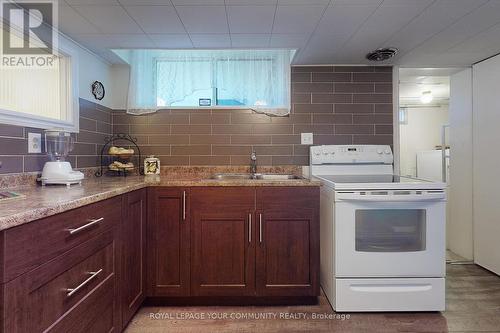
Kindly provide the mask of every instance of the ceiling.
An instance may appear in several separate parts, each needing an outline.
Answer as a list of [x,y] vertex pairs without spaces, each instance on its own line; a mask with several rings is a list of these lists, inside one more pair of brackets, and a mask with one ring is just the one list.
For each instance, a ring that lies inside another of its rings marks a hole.
[[390,46],[400,48],[400,53],[389,63],[418,67],[436,67],[467,66],[500,52],[500,0],[232,0],[59,0],[59,27],[62,32],[112,62],[121,62],[109,49],[116,48],[294,48],[299,49],[293,64],[367,64],[364,55],[375,48]]
[[[440,106],[449,104],[450,92],[450,75],[460,71],[454,68],[444,69],[438,69],[434,70],[430,69],[402,68],[399,72],[399,96],[400,106],[404,106],[408,107],[415,106]],[[424,105],[420,100],[422,93],[427,91],[431,91],[433,96],[433,101],[429,104]]]

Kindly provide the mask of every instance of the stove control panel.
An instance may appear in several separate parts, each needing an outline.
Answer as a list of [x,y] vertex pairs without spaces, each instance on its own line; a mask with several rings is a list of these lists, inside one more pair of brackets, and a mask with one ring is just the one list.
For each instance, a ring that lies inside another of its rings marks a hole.
[[388,145],[324,145],[322,146],[310,146],[310,160],[312,165],[331,164],[393,164],[393,155],[391,147]]

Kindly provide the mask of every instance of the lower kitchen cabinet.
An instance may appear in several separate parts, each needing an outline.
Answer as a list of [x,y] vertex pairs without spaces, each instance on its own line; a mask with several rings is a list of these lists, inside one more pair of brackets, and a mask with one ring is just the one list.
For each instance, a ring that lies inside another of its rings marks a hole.
[[192,188],[191,195],[192,238],[191,289],[193,296],[319,296],[319,187],[262,187],[252,188],[246,187],[224,188],[219,187],[207,188]]
[[3,286],[3,332],[108,332],[121,330],[120,316],[118,311],[116,275],[114,263],[118,246],[114,232],[110,230],[72,249],[64,254],[9,282]]
[[141,305],[146,296],[146,244],[147,200],[147,189],[142,189],[126,194],[122,196],[123,204],[123,220],[120,227],[121,233],[121,254],[119,260],[121,264],[120,278],[121,282],[120,292],[122,321],[124,327],[127,324]]
[[212,187],[192,188],[191,195],[192,240],[191,289],[193,296],[251,296],[255,294],[255,224],[253,224],[255,189],[247,187],[228,187],[222,188]]
[[148,281],[148,296],[189,296],[190,292],[190,231],[191,227],[189,210],[190,200],[189,189],[176,187],[169,188],[161,187],[153,187],[148,190],[149,206],[147,254],[148,252],[148,267],[147,271]]
[[315,187],[152,187],[128,193],[9,229],[0,232],[0,302],[0,332],[121,332],[147,297],[182,299],[187,304],[196,298],[207,300],[215,304],[221,299],[235,299],[244,302],[275,297],[280,302],[291,297],[313,297],[319,295],[319,189]]
[[306,187],[302,188],[270,188],[262,187],[256,189],[256,213],[258,233],[258,243],[256,249],[256,282],[257,296],[310,296],[319,295],[319,199],[319,189]]

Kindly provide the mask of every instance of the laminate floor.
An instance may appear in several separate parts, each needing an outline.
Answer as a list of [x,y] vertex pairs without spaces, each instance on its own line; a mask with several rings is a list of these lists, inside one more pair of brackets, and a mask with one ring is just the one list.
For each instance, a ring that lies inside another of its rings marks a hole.
[[[352,333],[431,332],[500,332],[500,277],[489,272],[475,265],[447,265],[447,310],[442,313],[353,313],[341,315],[334,312],[324,296],[319,297],[319,305],[309,306],[258,306],[245,307],[223,306],[169,307],[142,307],[126,329],[126,333],[201,332],[256,332],[260,333],[273,332],[333,332]],[[329,315],[331,318],[313,318],[317,314]],[[261,319],[252,319],[251,315],[261,315]]]

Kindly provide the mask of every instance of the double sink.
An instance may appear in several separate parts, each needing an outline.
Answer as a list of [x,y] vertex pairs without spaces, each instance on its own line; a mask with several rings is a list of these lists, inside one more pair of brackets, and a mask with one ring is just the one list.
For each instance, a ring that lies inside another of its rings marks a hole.
[[219,173],[211,176],[210,178],[216,180],[268,180],[272,181],[293,180],[304,179],[303,177],[290,174],[269,174],[257,173],[253,174],[249,173]]

